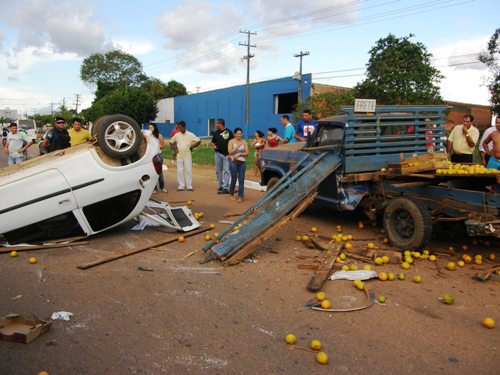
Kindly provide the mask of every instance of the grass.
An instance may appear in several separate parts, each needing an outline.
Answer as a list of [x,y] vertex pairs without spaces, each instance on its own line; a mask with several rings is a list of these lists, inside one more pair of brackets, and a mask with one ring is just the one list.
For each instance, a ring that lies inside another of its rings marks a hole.
[[[192,154],[193,164],[201,165],[214,166],[215,164],[214,152],[210,146],[210,142],[206,141],[202,141],[202,142],[198,147],[193,150]],[[254,153],[250,143],[248,141],[250,154],[246,157],[247,163],[247,168],[252,169],[254,168]],[[173,152],[169,145],[168,145],[163,149],[162,153],[165,160],[172,160]]]

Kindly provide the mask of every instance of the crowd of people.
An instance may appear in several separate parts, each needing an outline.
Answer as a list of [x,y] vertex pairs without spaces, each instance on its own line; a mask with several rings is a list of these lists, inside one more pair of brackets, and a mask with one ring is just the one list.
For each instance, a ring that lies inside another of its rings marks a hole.
[[[73,118],[71,122],[71,127],[68,131],[66,128],[66,120],[61,117],[56,117],[53,128],[49,130],[44,134],[43,139],[40,144],[40,154],[51,152],[80,144],[85,142],[91,138],[90,132],[82,126],[82,120],[79,118]],[[18,164],[27,159],[27,149],[35,142],[22,129],[18,129],[17,122],[12,122],[9,126],[9,132],[3,135],[3,142],[2,142],[4,153],[8,155],[8,165]]]
[[[248,142],[243,138],[243,129],[237,128],[232,131],[226,127],[225,119],[216,119],[216,129],[209,144],[214,152],[215,170],[218,194],[228,194],[233,201],[241,202],[244,198],[244,184],[247,165],[247,158],[250,153]],[[451,161],[457,163],[472,163],[474,151],[478,145],[482,164],[490,168],[500,169],[500,116],[497,116],[495,125],[485,131],[479,142],[480,132],[474,125],[474,117],[468,113],[463,119],[463,123],[455,126],[449,135],[447,141],[447,148]],[[185,121],[178,121],[171,133],[169,142],[166,141],[160,133],[156,124],[151,123],[148,130],[143,132],[150,140],[150,146],[154,148],[163,166],[163,157],[162,150],[169,144],[173,151],[172,163],[176,163],[177,171],[177,191],[194,191],[192,177],[192,151],[201,144],[201,140],[194,134],[188,130]],[[261,130],[256,130],[252,143],[254,158],[254,176],[258,177],[258,165],[262,150],[283,144],[306,141],[313,133],[317,125],[310,110],[304,110],[296,128],[291,123],[288,115],[282,115],[283,138],[279,136],[277,127],[269,127],[266,134]],[[71,127],[66,130],[66,119],[56,116],[53,128],[46,132],[40,145],[41,153],[51,152],[84,143],[91,138],[91,134],[82,124],[81,118],[74,118],[71,122]],[[10,123],[8,134],[3,134],[3,150],[8,156],[8,165],[14,165],[26,160],[27,150],[34,142],[14,123]],[[163,175],[161,172],[158,187],[163,192],[167,192]],[[235,189],[238,182],[238,190]]]

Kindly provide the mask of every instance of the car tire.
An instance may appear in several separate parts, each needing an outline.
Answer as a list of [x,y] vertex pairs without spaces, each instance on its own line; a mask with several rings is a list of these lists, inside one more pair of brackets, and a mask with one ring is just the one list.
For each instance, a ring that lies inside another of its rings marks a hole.
[[402,250],[415,250],[421,248],[431,239],[432,233],[432,219],[426,206],[421,202],[411,198],[399,197],[392,200],[385,209],[383,222],[386,235],[392,245]]
[[98,130],[101,124],[108,119],[110,115],[103,115],[105,116],[101,116],[95,120],[91,128],[91,136],[93,137],[97,136]]
[[137,152],[142,142],[142,135],[140,126],[138,125],[136,121],[128,116],[119,114],[115,115],[110,115],[100,121],[97,131],[97,140],[102,150],[109,156],[121,159],[130,157]]

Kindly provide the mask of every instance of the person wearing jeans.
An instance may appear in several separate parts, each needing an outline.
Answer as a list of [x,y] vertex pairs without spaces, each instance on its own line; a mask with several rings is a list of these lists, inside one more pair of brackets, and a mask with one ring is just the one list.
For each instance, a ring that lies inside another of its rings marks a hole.
[[[237,127],[234,131],[234,139],[230,140],[228,146],[228,151],[230,163],[230,168],[231,180],[229,193],[231,197],[231,200],[235,200],[240,203],[244,198],[244,184],[246,168],[246,157],[249,153],[248,144],[242,137],[242,129]],[[237,200],[234,196],[236,181],[238,181],[238,197]]]
[[233,132],[225,127],[225,123],[224,119],[216,119],[216,126],[217,129],[214,133],[210,144],[215,153],[215,165],[218,188],[218,194],[228,194],[228,189],[230,177],[228,153],[228,144],[230,140],[234,138]]

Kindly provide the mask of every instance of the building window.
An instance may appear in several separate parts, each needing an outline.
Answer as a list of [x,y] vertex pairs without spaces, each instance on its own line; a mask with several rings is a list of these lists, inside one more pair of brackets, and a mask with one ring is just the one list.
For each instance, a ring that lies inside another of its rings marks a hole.
[[298,92],[293,92],[289,93],[278,94],[274,95],[274,114],[285,114],[292,113],[296,107],[298,103]]

